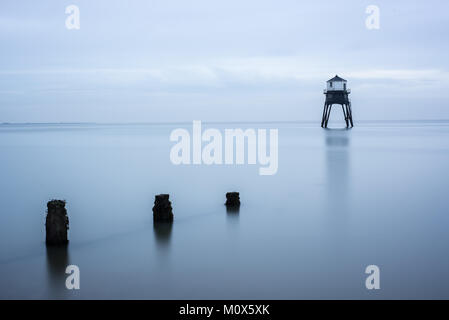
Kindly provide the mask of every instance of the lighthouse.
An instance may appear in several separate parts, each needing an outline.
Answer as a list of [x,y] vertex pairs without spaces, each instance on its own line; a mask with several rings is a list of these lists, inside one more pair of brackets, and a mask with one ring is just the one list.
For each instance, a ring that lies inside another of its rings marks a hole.
[[335,77],[327,81],[327,87],[324,91],[326,98],[324,105],[321,127],[327,128],[328,123],[331,109],[334,104],[338,104],[341,105],[343,111],[346,124],[346,128],[353,127],[351,103],[349,99],[350,89],[347,88],[347,81],[337,75]]

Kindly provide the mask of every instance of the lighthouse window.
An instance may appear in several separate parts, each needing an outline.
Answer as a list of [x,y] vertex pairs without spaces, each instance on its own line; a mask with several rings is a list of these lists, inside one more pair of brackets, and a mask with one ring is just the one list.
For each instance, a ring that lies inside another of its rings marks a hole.
[[330,86],[332,89],[333,84],[334,83],[330,82]]

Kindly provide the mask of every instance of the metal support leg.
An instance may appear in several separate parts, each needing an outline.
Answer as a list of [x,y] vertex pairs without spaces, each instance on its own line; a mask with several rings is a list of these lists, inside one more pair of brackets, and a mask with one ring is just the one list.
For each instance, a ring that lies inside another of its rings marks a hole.
[[326,111],[327,107],[327,105],[325,102],[323,109],[323,113],[322,117],[321,126],[323,128],[325,120],[325,118],[327,110]]
[[328,105],[328,110],[326,119],[325,124],[325,128],[329,127],[328,126],[328,123],[330,116],[332,105],[330,105],[332,104]]
[[352,128],[353,126],[352,111],[351,105],[350,101],[349,104],[347,106],[349,113],[349,120]]
[[345,120],[346,126],[347,129],[349,127],[348,116],[347,110],[344,109],[348,106],[345,104],[341,104]]

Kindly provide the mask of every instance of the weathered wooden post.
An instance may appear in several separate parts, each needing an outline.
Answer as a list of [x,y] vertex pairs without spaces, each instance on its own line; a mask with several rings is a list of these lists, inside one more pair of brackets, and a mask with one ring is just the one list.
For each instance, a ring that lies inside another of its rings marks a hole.
[[172,212],[172,208],[171,203],[169,200],[169,194],[160,194],[155,196],[155,200],[153,208],[153,221],[156,222],[172,222],[174,217]]
[[225,205],[229,208],[236,208],[240,206],[240,202],[239,193],[237,192],[230,192],[226,193],[226,201]]
[[66,210],[65,206],[66,202],[62,200],[52,200],[47,203],[46,230],[46,243],[50,245],[56,245],[67,244],[68,242],[67,230],[69,229],[69,221]]
[[327,87],[324,91],[326,98],[324,105],[323,114],[322,116],[321,127],[327,128],[331,110],[333,104],[341,104],[347,128],[349,127],[353,127],[352,110],[351,103],[349,97],[351,90],[347,88],[347,81],[337,75],[335,77],[327,81]]

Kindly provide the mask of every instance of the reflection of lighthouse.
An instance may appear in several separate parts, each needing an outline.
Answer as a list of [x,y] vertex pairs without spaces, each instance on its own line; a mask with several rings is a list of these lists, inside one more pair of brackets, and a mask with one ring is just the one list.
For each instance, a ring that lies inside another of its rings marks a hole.
[[337,212],[344,212],[348,210],[348,202],[350,174],[350,159],[349,155],[350,141],[349,132],[345,130],[327,130],[325,139],[326,145],[326,163],[328,196],[327,200],[330,210]]
[[351,104],[349,99],[350,89],[347,89],[347,81],[337,76],[327,81],[327,89],[324,90],[324,94],[326,95],[326,99],[324,105],[321,127],[327,128],[331,110],[333,104],[341,104],[344,115],[347,129],[349,126],[353,127],[352,113]]

